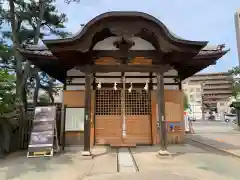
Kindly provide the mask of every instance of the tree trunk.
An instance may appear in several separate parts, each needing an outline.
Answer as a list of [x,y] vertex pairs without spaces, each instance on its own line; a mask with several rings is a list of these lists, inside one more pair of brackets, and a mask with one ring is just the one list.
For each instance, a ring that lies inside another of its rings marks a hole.
[[22,98],[23,96],[23,105],[26,113],[28,106],[28,104],[27,99],[28,101],[27,96],[27,92],[26,87],[27,89],[27,85],[25,82],[23,90],[22,94],[23,92]]
[[38,72],[37,72],[35,76],[36,84],[34,93],[33,102],[34,108],[37,106],[38,102],[38,98],[39,90],[41,86],[40,82],[40,78]]
[[[41,24],[42,22],[45,10],[45,0],[39,0],[39,18],[37,22],[36,30],[34,40],[34,44],[37,45],[39,41],[40,35]],[[36,76],[35,74],[36,86],[34,92],[34,100],[33,98],[34,102],[34,108],[37,105],[38,97],[40,86],[40,79],[37,68],[36,71]]]
[[22,95],[22,80],[23,76],[22,67],[22,63],[23,59],[21,55],[16,49],[20,47],[20,43],[19,41],[17,32],[18,24],[15,14],[15,9],[14,0],[9,0],[10,15],[12,32],[13,50],[14,55],[16,62],[15,70],[16,72],[16,95],[20,105],[24,104],[23,103],[22,98],[23,93]]

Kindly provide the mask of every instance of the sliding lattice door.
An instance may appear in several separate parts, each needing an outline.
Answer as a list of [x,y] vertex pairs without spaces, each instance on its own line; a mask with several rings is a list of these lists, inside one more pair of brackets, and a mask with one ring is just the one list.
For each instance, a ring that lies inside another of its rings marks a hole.
[[[144,90],[140,89],[133,89],[130,93],[127,89],[123,94],[121,89],[116,90],[110,89],[100,89],[96,91],[96,121],[95,119],[96,125],[96,144],[116,144],[120,143],[143,144],[151,144],[151,121],[150,117],[151,111],[151,102],[149,93]],[[124,137],[122,132],[123,122],[125,116],[126,128],[126,134]],[[124,100],[124,103],[121,102]],[[124,111],[121,109],[124,108]],[[124,97],[121,96],[124,95]]]

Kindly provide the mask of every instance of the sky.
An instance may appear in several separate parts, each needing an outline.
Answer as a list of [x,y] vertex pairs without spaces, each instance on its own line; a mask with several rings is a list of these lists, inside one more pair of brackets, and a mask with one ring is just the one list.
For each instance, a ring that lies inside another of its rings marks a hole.
[[57,6],[60,12],[66,13],[68,20],[66,26],[69,31],[75,33],[81,29],[81,24],[85,24],[96,16],[109,11],[138,11],[147,13],[157,18],[162,22],[173,32],[184,39],[200,41],[209,41],[209,45],[225,44],[227,49],[229,48],[230,52],[218,61],[216,65],[207,68],[202,72],[220,72],[227,71],[233,67],[238,65],[238,59],[236,46],[236,37],[234,19],[234,15],[238,8],[240,9],[240,0],[146,0],[118,0],[120,1],[112,0],[81,0],[80,3],[72,3],[68,5],[62,0],[57,0]]

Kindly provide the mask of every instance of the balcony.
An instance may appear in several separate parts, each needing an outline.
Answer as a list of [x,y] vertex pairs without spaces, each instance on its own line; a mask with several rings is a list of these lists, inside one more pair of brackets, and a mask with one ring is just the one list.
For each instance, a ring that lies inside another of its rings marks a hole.
[[204,90],[203,94],[206,95],[211,94],[209,95],[214,94],[232,94],[232,90],[231,89],[225,90],[218,90],[214,89],[216,90]]
[[232,89],[232,84],[228,83],[230,84],[216,85],[208,85],[204,86],[204,90],[211,90],[226,89]]
[[211,75],[207,76],[193,76],[187,79],[191,81],[197,81],[195,80],[200,81],[215,80],[219,80],[224,79],[222,80],[226,79],[230,79],[232,78],[231,75]]

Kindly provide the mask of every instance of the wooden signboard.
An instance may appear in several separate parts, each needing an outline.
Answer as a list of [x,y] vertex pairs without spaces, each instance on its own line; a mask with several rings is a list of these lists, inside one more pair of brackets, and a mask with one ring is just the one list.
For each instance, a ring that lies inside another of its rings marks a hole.
[[57,132],[56,127],[56,107],[54,106],[47,106],[45,107],[36,107],[35,109],[35,113],[34,117],[32,130],[29,144],[28,149],[27,157],[51,156],[53,155],[53,151],[56,146],[58,149],[58,144],[56,132]]

